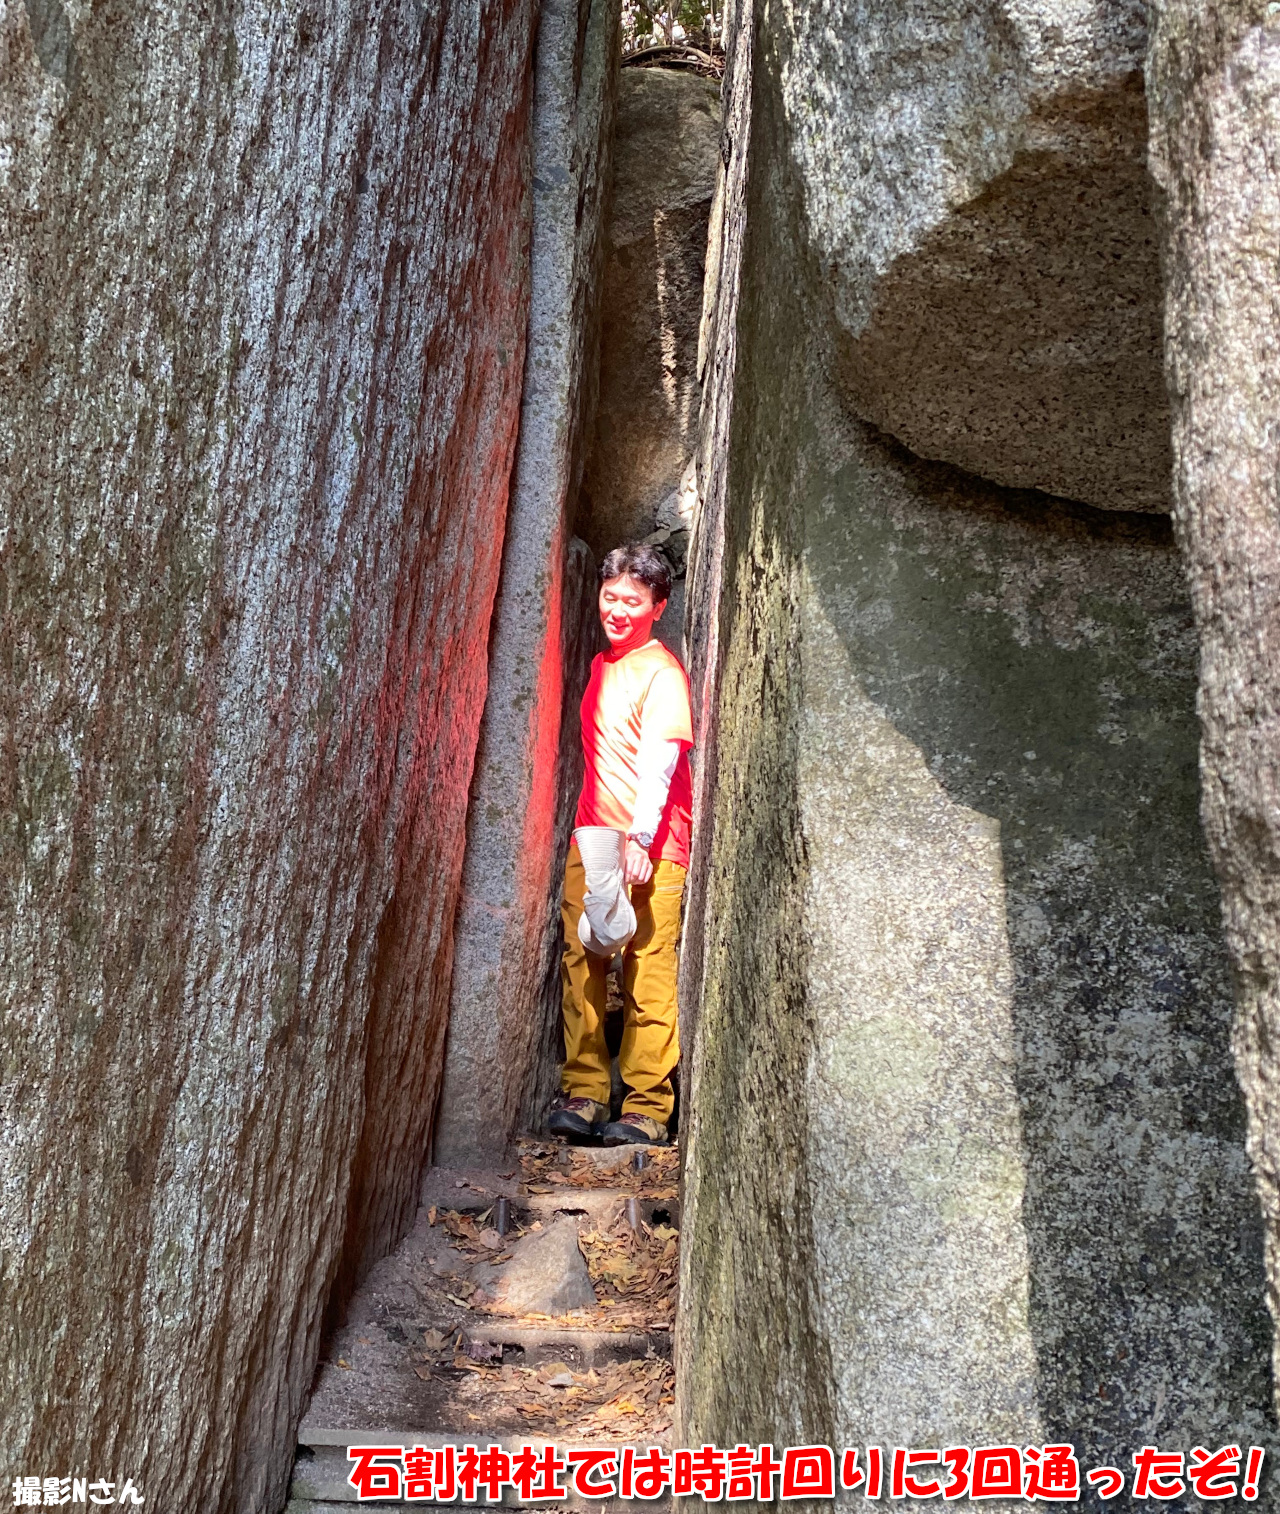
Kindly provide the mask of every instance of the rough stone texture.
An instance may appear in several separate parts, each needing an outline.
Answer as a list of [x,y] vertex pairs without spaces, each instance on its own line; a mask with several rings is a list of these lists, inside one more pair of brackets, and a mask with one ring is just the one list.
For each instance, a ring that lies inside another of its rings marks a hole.
[[942,1419],[960,1439],[1067,1433],[1110,1459],[1157,1432],[1163,1445],[1270,1435],[1256,1217],[1228,1051],[1230,987],[1216,925],[1217,902],[1196,826],[1194,644],[1177,555],[1166,528],[979,488],[963,477],[911,463],[868,436],[823,424],[822,470],[807,497],[800,816],[808,848],[809,1005],[819,1027],[812,1064],[810,1157],[820,1198],[815,1228],[824,1317],[836,1337],[895,1342],[836,1367],[845,1420],[919,1439]]
[[524,1076],[520,1090],[521,1104],[516,1123],[520,1129],[542,1131],[553,1095],[559,1088],[559,1069],[563,1060],[562,993],[559,969],[563,942],[560,914],[563,870],[583,774],[579,708],[592,660],[602,639],[597,610],[597,582],[594,558],[584,543],[573,537],[565,574],[563,664],[565,694],[562,709],[555,803],[558,825],[550,885],[543,902],[545,912],[541,956],[543,974],[541,992],[531,1013],[529,1004],[513,1008],[517,1015],[506,1032],[517,1057],[523,1058]]
[[281,1506],[325,1300],[348,1226],[365,1257],[387,1247],[412,1209],[440,1067],[449,948],[518,407],[527,296],[529,6],[522,3],[273,7],[250,2],[214,16],[189,6],[43,3],[5,12],[0,291],[2,703],[3,1028],[0,1391],[4,1474],[133,1476],[162,1507],[251,1513]]
[[[1212,880],[1196,820],[1195,640],[1178,557],[1166,523],[1002,489],[912,455],[845,412],[826,309],[825,266],[813,258],[788,113],[780,19],[769,4],[756,21],[753,63],[741,17],[731,26],[730,81],[752,74],[746,200],[732,155],[726,175],[720,267],[740,282],[710,313],[706,424],[716,432],[696,532],[690,620],[715,638],[694,672],[703,720],[717,724],[713,764],[702,764],[695,831],[706,894],[696,918],[699,1009],[685,1178],[680,1337],[680,1439],[787,1436],[892,1445],[1073,1439],[1083,1456],[1125,1464],[1134,1445],[1265,1441],[1273,1434],[1258,1220],[1229,1055],[1230,993]],[[745,149],[746,109],[732,81],[727,106],[735,154]]]
[[519,1314],[537,1313],[555,1317],[575,1310],[595,1308],[597,1300],[579,1244],[577,1222],[570,1217],[555,1222],[542,1234],[525,1236],[518,1242],[512,1259],[496,1268],[482,1261],[472,1273],[487,1301]]
[[[715,192],[709,218],[702,316],[700,320],[697,369],[702,401],[692,480],[695,486],[682,605],[696,753],[692,769],[694,815],[710,816],[718,763],[718,688],[721,646],[721,621],[727,610],[722,594],[724,522],[737,350],[737,319],[745,225],[752,74],[753,0],[731,0],[723,12],[727,47],[721,97],[722,133]],[[703,974],[710,831],[704,824],[693,829],[679,970],[680,1031],[682,1051],[681,1088],[685,1099],[693,1084],[697,1012]]]
[[589,551],[568,536],[567,519],[582,475],[582,437],[591,421],[598,322],[605,200],[617,92],[620,12],[612,0],[553,0],[542,8],[538,39],[534,118],[534,209],[530,330],[516,469],[490,657],[490,681],[469,816],[462,902],[457,920],[446,1074],[433,1152],[445,1166],[500,1160],[532,1097],[546,1089],[551,1051],[544,983],[557,956],[559,884],[572,816],[562,780],[576,771],[577,728],[562,735],[562,710],[577,707],[586,680],[581,650],[594,651],[594,598]]
[[1223,918],[1237,982],[1236,1058],[1250,1114],[1250,1146],[1266,1218],[1270,1305],[1274,1316],[1280,1312],[1280,1109],[1276,1047],[1280,1031],[1280,788],[1277,737],[1280,730],[1280,648],[1275,607],[1280,588],[1280,527],[1276,515],[1276,423],[1280,378],[1280,293],[1273,250],[1280,232],[1280,178],[1272,146],[1280,129],[1280,16],[1272,5],[1231,3],[1206,7],[1163,0],[1155,6],[1149,80],[1154,171],[1169,195],[1166,228],[1166,363],[1173,409],[1175,523],[1185,556],[1200,639],[1202,816],[1222,891]]
[[[694,470],[695,495],[686,571],[683,612],[696,756],[692,769],[694,814],[710,817],[718,764],[718,701],[722,620],[729,609],[722,594],[724,523],[737,351],[738,306],[745,227],[752,74],[753,0],[730,0],[723,11],[727,46],[721,103],[723,126],[715,192],[709,218],[703,308],[700,322],[697,371],[703,397]],[[707,872],[710,856],[710,826],[693,828],[681,950],[679,989],[683,1090],[692,1086],[697,1015],[707,929]]]
[[576,529],[599,556],[622,541],[646,536],[655,529],[660,511],[676,492],[696,444],[699,407],[697,349],[708,219],[715,184],[720,131],[719,88],[716,82],[685,73],[646,68],[622,70],[614,160],[614,196],[604,277],[599,399],[593,443],[587,461]]
[[[735,382],[757,339],[767,348],[773,329],[744,341],[749,309],[760,321],[782,316],[782,302],[750,277],[750,239],[769,227],[776,182],[761,182],[759,159],[747,163],[754,94],[752,32],[762,24],[749,0],[741,0],[726,20],[725,120],[729,159],[719,187],[710,243],[721,279],[706,350],[705,421],[715,436],[700,458],[701,512],[696,524],[689,605],[697,762],[690,898],[681,967],[684,1144],[680,1289],[676,1339],[677,1385],[676,1441],[721,1434],[778,1444],[838,1441],[830,1342],[819,1316],[803,1088],[815,1030],[806,1003],[806,937],[798,878],[806,865],[797,783],[800,688],[796,614],[801,536],[797,514],[743,477],[751,437],[768,447],[778,418],[768,413],[768,399]],[[780,447],[774,472],[784,475],[794,454]],[[769,370],[785,390],[795,365]]]
[[[513,1133],[541,1129],[558,1082],[558,1068],[563,1059],[559,965],[562,937],[560,917],[561,879],[583,774],[578,707],[599,638],[594,559],[583,541],[570,537],[562,581],[560,666],[563,683],[557,750],[541,754],[551,764],[551,791],[537,794],[555,823],[528,861],[542,880],[542,894],[535,895],[520,869],[522,853],[508,854],[506,875],[520,885],[519,906],[523,913],[484,910],[474,895],[464,895],[455,933],[455,954],[467,952],[465,980],[455,970],[454,1011],[439,1122],[433,1145],[434,1160],[477,1161],[485,1154],[506,1154]],[[510,815],[478,811],[473,798],[470,824],[477,828],[486,822],[492,838]],[[527,957],[492,960],[501,950],[515,951],[513,923],[528,934]],[[503,855],[493,840],[491,854],[500,865]],[[547,774],[538,773],[539,788],[546,790]],[[462,1000],[463,983],[474,997]]]
[[840,330],[842,385],[853,408],[924,456],[943,459],[1005,484],[1034,488],[1112,508],[1162,511],[1168,509],[1168,414],[1161,371],[1160,276],[1146,151],[1142,76],[1145,36],[1142,0],[977,0],[941,8],[918,0],[843,0],[837,7],[789,6],[779,13],[780,81],[811,248],[823,275],[823,302]]

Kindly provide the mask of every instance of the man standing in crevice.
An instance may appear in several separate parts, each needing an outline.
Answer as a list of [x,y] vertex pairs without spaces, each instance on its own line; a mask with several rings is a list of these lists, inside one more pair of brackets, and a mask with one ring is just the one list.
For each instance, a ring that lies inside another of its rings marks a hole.
[[549,1131],[577,1142],[602,1138],[605,1144],[665,1144],[674,1101],[672,1077],[678,1060],[677,951],[684,883],[689,862],[692,790],[688,754],[693,742],[688,677],[678,658],[653,635],[653,627],[666,608],[671,588],[671,571],[654,547],[628,544],[611,551],[600,565],[599,615],[610,647],[596,656],[580,709],[585,770],[574,826],[604,826],[626,834],[623,875],[636,917],[636,932],[623,951],[623,1030],[618,1066],[627,1091],[619,1121],[609,1122],[610,1058],[605,1035],[608,958],[588,952],[578,934],[587,884],[577,844],[569,846],[562,910],[565,946],[561,969],[566,1057],[561,1076],[562,1095],[548,1122]]

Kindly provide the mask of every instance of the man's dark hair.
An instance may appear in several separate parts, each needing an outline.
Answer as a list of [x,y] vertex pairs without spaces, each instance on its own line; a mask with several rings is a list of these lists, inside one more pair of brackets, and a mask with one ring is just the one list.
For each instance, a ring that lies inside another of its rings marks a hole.
[[605,582],[627,575],[648,586],[656,605],[670,598],[672,579],[671,570],[665,558],[655,547],[640,543],[628,543],[611,550],[599,564],[598,581],[602,586]]

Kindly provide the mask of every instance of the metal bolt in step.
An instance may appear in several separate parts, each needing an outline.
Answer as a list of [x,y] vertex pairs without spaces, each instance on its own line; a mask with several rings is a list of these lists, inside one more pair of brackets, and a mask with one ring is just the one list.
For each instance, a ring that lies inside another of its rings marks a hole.
[[633,1171],[640,1172],[648,1165],[648,1160],[647,1153],[642,1150],[638,1150],[633,1153],[632,1162]]
[[639,1232],[641,1225],[641,1220],[639,1202],[637,1198],[631,1196],[626,1203],[626,1212],[628,1222],[633,1231]]
[[504,1197],[499,1197],[496,1202],[494,1214],[494,1227],[500,1237],[505,1237],[510,1229],[510,1201]]

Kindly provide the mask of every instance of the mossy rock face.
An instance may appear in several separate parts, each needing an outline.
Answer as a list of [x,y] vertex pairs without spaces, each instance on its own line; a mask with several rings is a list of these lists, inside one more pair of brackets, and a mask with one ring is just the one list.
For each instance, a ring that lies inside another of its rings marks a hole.
[[[712,627],[710,750],[694,869],[705,868],[697,1011],[682,1272],[682,1434],[727,1442],[769,1429],[847,1445],[1072,1441],[1093,1461],[1122,1465],[1140,1443],[1264,1442],[1272,1424],[1261,1231],[1230,1054],[1231,994],[1214,886],[1197,815],[1196,641],[1180,563],[1167,522],[1148,512],[1105,510],[1011,489],[914,455],[849,412],[839,325],[830,316],[830,268],[816,258],[794,107],[799,65],[768,13],[757,19],[745,214],[728,198],[721,266],[740,273],[732,363],[717,367],[705,412],[722,430],[701,474],[705,517],[690,560],[691,624]],[[816,71],[812,92],[842,88]]]
[[[1159,1407],[1167,1436],[1263,1437],[1269,1398],[1259,1220],[1245,1156],[1242,1109],[1230,1062],[1231,989],[1197,811],[1194,635],[1177,554],[1165,523],[1003,492],[942,467],[924,464],[818,403],[818,460],[806,498],[802,822],[807,844],[815,1118],[810,1145],[815,1193],[839,1195],[814,1212],[827,1318],[847,1342],[872,1336],[896,1342],[837,1368],[848,1420],[906,1433],[892,1418],[914,1403],[918,1434],[941,1414],[953,1435],[1078,1437],[1094,1456],[1120,1457]],[[1172,1368],[1189,1339],[1195,1364]]]

